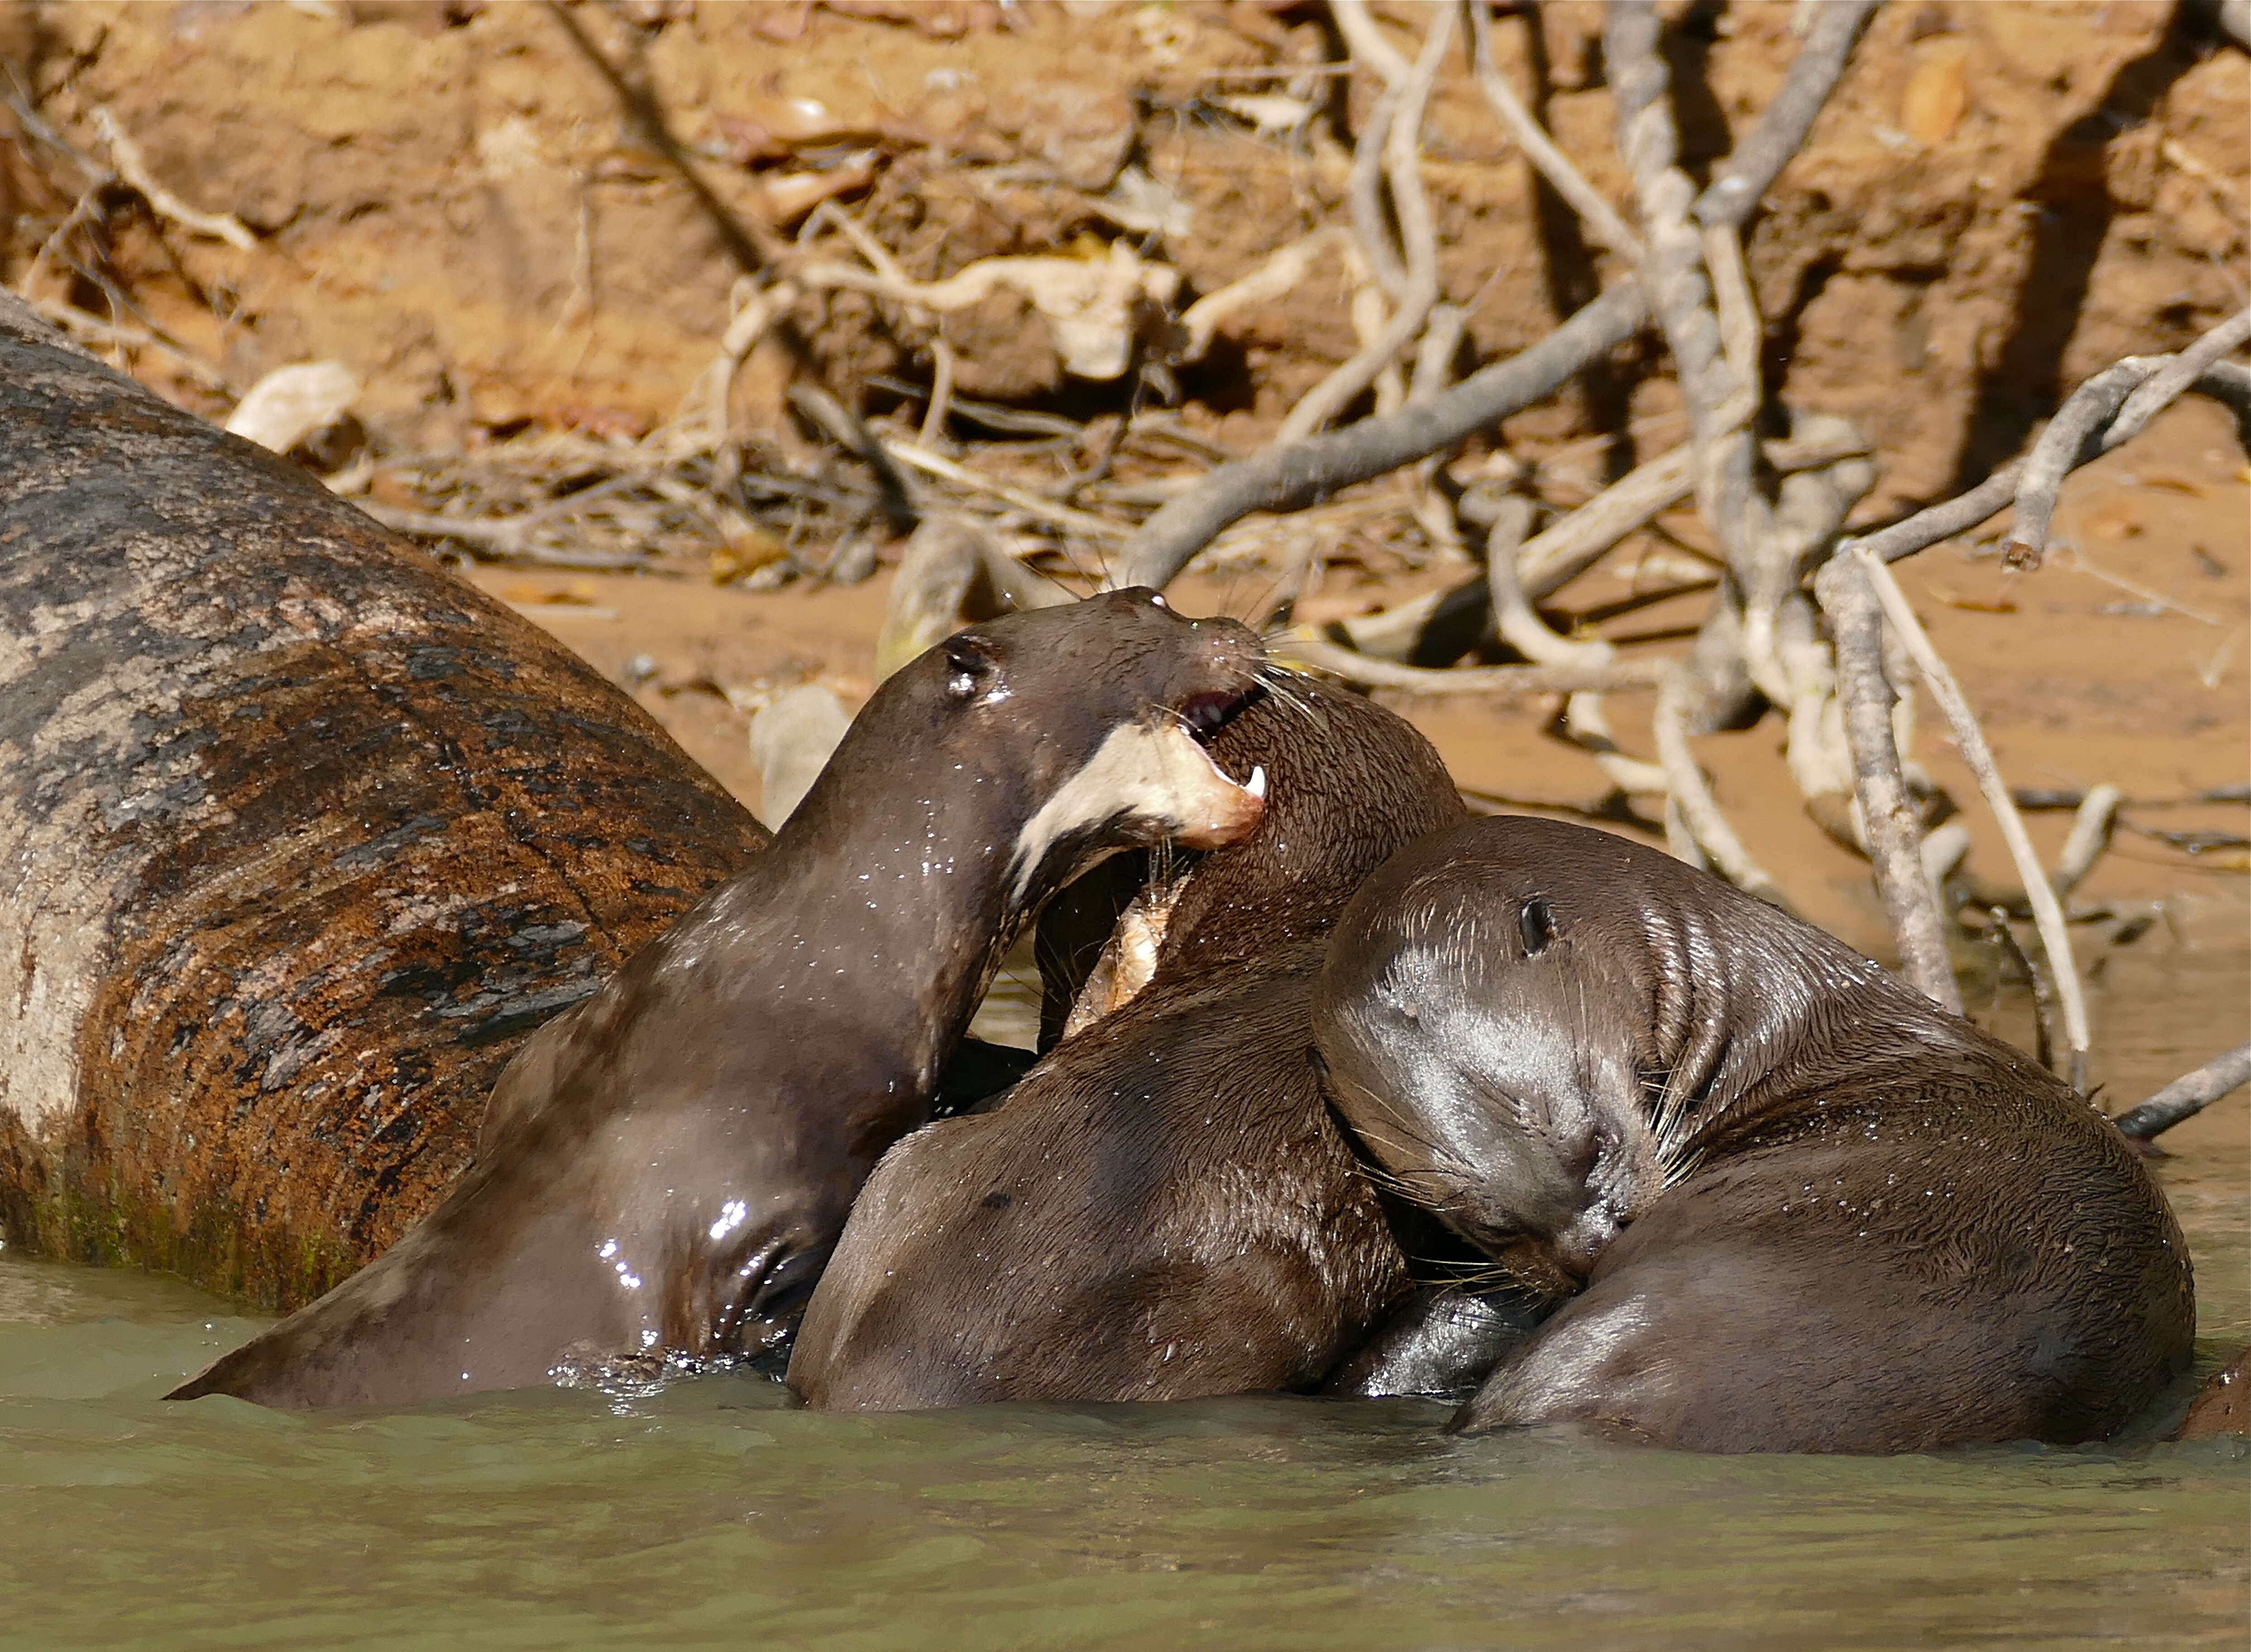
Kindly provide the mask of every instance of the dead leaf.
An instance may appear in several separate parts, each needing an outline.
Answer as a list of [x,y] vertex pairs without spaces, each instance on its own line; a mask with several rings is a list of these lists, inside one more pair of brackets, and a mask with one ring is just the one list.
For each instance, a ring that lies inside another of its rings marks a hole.
[[2180,472],[2159,469],[2144,469],[2139,473],[2139,482],[2143,487],[2182,494],[2192,497],[2205,498],[2212,496],[2213,490],[2206,483]]
[[753,526],[731,536],[725,544],[713,547],[709,556],[713,584],[724,587],[779,559],[787,553],[779,538]]
[[1943,605],[1964,611],[1999,614],[2015,614],[2019,611],[2017,604],[2005,597],[1984,598],[1960,595],[1936,584],[1926,586],[1930,595]]
[[558,586],[551,586],[528,581],[516,582],[503,588],[502,598],[510,603],[523,606],[594,606],[599,594],[598,588],[589,580],[573,580]]
[[876,176],[876,156],[872,150],[855,156],[842,164],[822,170],[786,173],[766,177],[760,191],[765,215],[777,226],[792,225],[821,202],[867,187]]
[[2107,540],[2123,540],[2140,536],[2145,531],[2142,513],[2137,502],[2123,496],[2114,496],[2099,503],[2088,510],[2081,519],[2083,531],[2093,537]]
[[1944,143],[1954,135],[1970,104],[1962,46],[1950,44],[1917,66],[1902,94],[1900,123],[1908,135],[1926,146]]

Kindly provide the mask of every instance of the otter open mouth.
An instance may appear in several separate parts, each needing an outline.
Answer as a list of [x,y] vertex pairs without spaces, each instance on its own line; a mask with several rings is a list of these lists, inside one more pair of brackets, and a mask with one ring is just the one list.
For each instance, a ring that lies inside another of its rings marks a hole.
[[1199,742],[1208,744],[1209,738],[1265,694],[1263,685],[1254,682],[1237,691],[1212,691],[1193,694],[1174,711]]
[[1269,781],[1263,766],[1256,766],[1239,781],[1222,769],[1208,751],[1210,739],[1266,692],[1255,679],[1236,691],[1206,691],[1190,696],[1173,710],[1202,765],[1181,760],[1167,765],[1181,804],[1169,838],[1184,848],[1207,850],[1239,843],[1256,829],[1264,813]]
[[1268,779],[1261,767],[1239,782],[1219,767],[1202,742],[1256,697],[1255,683],[1233,692],[1199,691],[1173,706],[1159,705],[1142,719],[1114,729],[1091,758],[1055,792],[1021,833],[1012,863],[1019,896],[1056,843],[1098,823],[1146,844],[1164,839],[1189,849],[1213,849],[1240,842],[1256,829],[1264,812]]

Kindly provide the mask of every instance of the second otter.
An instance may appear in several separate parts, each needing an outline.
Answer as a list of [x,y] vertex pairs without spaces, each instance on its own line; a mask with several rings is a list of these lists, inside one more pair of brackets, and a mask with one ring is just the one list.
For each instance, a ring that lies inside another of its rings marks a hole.
[[1403,843],[1462,817],[1462,805],[1437,755],[1409,724],[1361,698],[1307,682],[1284,682],[1213,738],[1214,756],[1229,765],[1261,764],[1273,775],[1273,800],[1257,833],[1191,869],[1140,968],[1113,957],[1112,976],[1147,978],[1139,996],[1063,1042],[992,1110],[935,1123],[897,1144],[870,1178],[805,1315],[788,1379],[816,1407],[908,1409],[1006,1399],[1159,1400],[1314,1385],[1410,1287],[1406,1261],[1378,1195],[1326,1111],[1311,1055],[1306,1010],[1325,934],[1358,882]]
[[1517,1252],[1583,1289],[1500,1360],[1457,1427],[1582,1420],[1657,1442],[1709,1450],[1900,1451],[2022,1438],[2070,1444],[2108,1437],[2154,1400],[2190,1359],[2194,1313],[2185,1246],[2160,1191],[2115,1130],[2060,1080],[1828,936],[1659,852],[1604,833],[1531,818],[1475,821],[1408,850],[1367,883],[1337,927],[1313,1016],[1337,1105],[1389,1170],[1458,1232],[1493,1255]]

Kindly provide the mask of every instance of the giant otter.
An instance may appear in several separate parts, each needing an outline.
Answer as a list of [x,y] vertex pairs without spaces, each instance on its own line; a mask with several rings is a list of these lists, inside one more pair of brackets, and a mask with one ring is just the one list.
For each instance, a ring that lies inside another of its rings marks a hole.
[[1436,752],[1405,722],[1361,698],[1301,680],[1283,682],[1213,738],[1213,754],[1233,767],[1261,763],[1274,778],[1273,799],[1256,834],[1202,857],[1162,901],[1139,903],[1090,988],[1114,1009],[1063,1041],[993,1109],[933,1124],[892,1148],[863,1191],[793,1346],[788,1379],[816,1407],[911,1409],[1001,1399],[1152,1400],[1314,1385],[1411,1283],[1375,1190],[1326,1111],[1311,1056],[1306,1009],[1326,933],[1359,881],[1402,844],[1462,816],[1461,802]]
[[1119,847],[1168,838],[1203,848],[1235,840],[1257,823],[1264,789],[1224,776],[1197,742],[1251,692],[1262,656],[1255,636],[1229,621],[1186,621],[1146,589],[994,620],[935,648],[882,685],[772,848],[641,951],[599,993],[534,1036],[495,1086],[474,1163],[436,1211],[377,1261],[177,1391],[177,1399],[222,1392],[274,1405],[391,1404],[541,1382],[558,1365],[612,1357],[753,1354],[784,1337],[869,1170],[891,1142],[927,1118],[938,1076],[1013,934],[1055,886]]
[[581,998],[765,846],[769,835],[627,698],[549,636],[394,537],[297,466],[213,427],[75,350],[12,297],[0,292],[0,1244],[88,1262],[137,1262],[284,1311],[311,1301],[384,1251],[439,1201],[471,1158],[487,1096],[509,1057],[543,1022]]
[[1833,939],[1655,850],[1591,829],[1531,818],[1474,821],[1408,850],[1366,883],[1335,930],[1314,1006],[1313,1024],[1337,1106],[1400,1183],[1490,1254],[1517,1253],[1584,1288],[1502,1358],[1455,1421],[1466,1431],[1564,1419],[1603,1425],[1654,1442],[1709,1450],[1899,1451],[2015,1438],[2073,1443],[2108,1437],[2152,1400],[2189,1360],[2194,1318],[2187,1252],[2167,1204],[2142,1164],[2084,1100],[2021,1054],[1936,1007]]

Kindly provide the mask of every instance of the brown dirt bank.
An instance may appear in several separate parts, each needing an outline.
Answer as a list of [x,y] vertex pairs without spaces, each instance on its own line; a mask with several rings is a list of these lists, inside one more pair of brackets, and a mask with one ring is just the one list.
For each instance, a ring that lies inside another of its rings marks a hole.
[[[253,248],[159,226],[129,197],[107,193],[111,268],[47,267],[32,287],[103,315],[114,293],[217,372],[211,384],[157,348],[134,351],[135,370],[206,412],[285,362],[336,357],[360,371],[368,420],[394,448],[448,448],[525,422],[638,431],[672,415],[724,325],[735,267],[680,181],[620,118],[616,97],[545,8],[524,4],[20,2],[0,10],[0,53],[59,136],[98,156],[106,112],[180,195],[249,226]],[[1881,10],[1808,146],[1784,174],[1749,245],[1777,392],[1856,419],[1889,462],[1867,512],[1935,490],[2015,448],[2063,386],[2127,351],[2173,348],[2241,301],[2251,73],[2157,0],[1924,0]],[[1208,292],[1318,223],[1339,222],[1362,90],[1257,73],[1342,56],[1315,7],[1286,4],[748,5],[668,1],[571,12],[607,51],[638,60],[710,188],[736,212],[786,234],[815,195],[834,190],[918,280],[1002,253],[1093,253],[1122,235]],[[1447,299],[1471,307],[1467,353],[1483,361],[1522,349],[1614,274],[1538,191],[1456,59],[1434,98],[1428,170]],[[1333,270],[1235,317],[1180,385],[1195,419],[1243,448],[1353,346],[1344,289]],[[1787,3],[1680,6],[1673,57],[1690,163],[1707,163],[1769,98],[1794,47]],[[1550,0],[1530,24],[1503,10],[1495,31],[1503,65],[1601,191],[1624,201],[1592,0]],[[1003,296],[946,321],[982,394],[1088,408],[1121,399],[1122,385],[1064,378],[1035,316]],[[20,283],[81,184],[73,168],[0,114],[0,277]],[[890,322],[861,294],[805,298],[800,316],[838,383],[858,393],[873,372],[928,380],[928,334]],[[1534,446],[1667,410],[1676,400],[1646,347],[1509,430]]]
[[[2011,782],[2020,788],[2084,788],[2109,780],[2144,805],[2079,892],[2081,905],[2118,915],[2078,929],[2082,968],[2101,957],[2123,923],[2157,912],[2122,953],[2179,954],[2216,1019],[2208,1038],[2215,1051],[2251,1033],[2251,884],[2241,849],[2189,850],[2154,833],[2251,835],[2251,812],[2240,803],[2148,808],[2251,777],[2251,481],[2224,413],[2194,401],[2172,411],[2137,442],[2081,471],[2067,485],[2059,531],[2074,545],[2036,573],[2008,573],[1991,548],[1939,548],[1901,566],[1904,585],[1978,711]],[[648,576],[550,574],[484,568],[470,577],[524,610],[610,677],[641,682],[636,697],[735,795],[756,807],[758,776],[748,755],[748,708],[772,688],[817,677],[854,704],[865,696],[890,576],[857,587],[757,593]],[[1697,751],[1753,848],[1805,914],[1879,956],[1888,946],[1867,866],[1816,828],[1783,765],[1777,719],[1749,734],[1703,739]],[[1547,704],[1493,705],[1386,696],[1436,740],[1461,784],[1541,811],[1569,813],[1595,804],[1603,785],[1587,757],[1543,735]],[[2005,850],[1942,724],[1925,709],[1915,753],[1961,803],[1973,838],[1970,864],[1997,884],[2012,880]],[[1174,591],[1183,607],[1253,611],[1271,583],[1254,576],[1183,580]],[[1412,588],[1393,581],[1325,593],[1340,611],[1396,600]],[[1648,608],[1596,628],[1615,639],[1666,632],[1674,616]],[[1645,753],[1645,699],[1619,698],[1618,738]],[[2050,812],[2028,817],[2038,846],[2052,861],[2071,817]],[[1590,576],[1581,601],[1623,593],[1631,568]]]

